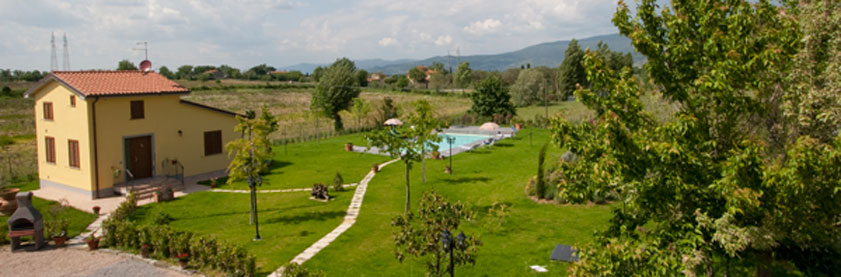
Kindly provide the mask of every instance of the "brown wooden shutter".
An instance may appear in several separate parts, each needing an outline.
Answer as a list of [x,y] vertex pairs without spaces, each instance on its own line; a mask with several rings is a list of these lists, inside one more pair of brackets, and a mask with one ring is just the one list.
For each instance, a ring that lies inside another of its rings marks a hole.
[[142,119],[145,117],[144,114],[144,102],[141,100],[137,100],[135,101],[131,101],[131,119]]
[[70,95],[70,103],[71,107],[75,107],[76,105],[76,99],[75,95]]
[[44,119],[49,120],[53,120],[54,118],[53,111],[53,107],[52,102],[45,102],[43,103],[44,115]]
[[79,144],[77,140],[68,140],[68,148],[69,166],[75,168],[79,168],[80,161],[79,160]]
[[204,133],[205,156],[213,155],[222,153],[222,137],[221,130],[214,131],[209,131]]
[[45,145],[46,161],[50,163],[55,163],[55,139],[52,137],[45,137]]

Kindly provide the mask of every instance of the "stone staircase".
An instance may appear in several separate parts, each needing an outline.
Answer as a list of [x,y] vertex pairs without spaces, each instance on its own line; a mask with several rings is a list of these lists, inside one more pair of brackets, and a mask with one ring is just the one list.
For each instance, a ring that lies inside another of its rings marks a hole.
[[147,199],[152,199],[156,191],[158,191],[168,186],[172,188],[174,192],[185,190],[185,185],[180,180],[163,176],[157,176],[155,177],[133,180],[125,183],[116,185],[114,189],[116,193],[125,196],[132,192],[137,193],[138,200]]

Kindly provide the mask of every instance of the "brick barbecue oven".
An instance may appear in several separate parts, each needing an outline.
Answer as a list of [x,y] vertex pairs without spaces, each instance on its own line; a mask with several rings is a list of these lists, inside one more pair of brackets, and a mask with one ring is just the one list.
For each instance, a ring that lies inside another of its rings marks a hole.
[[44,228],[43,219],[41,213],[32,206],[32,192],[19,192],[16,197],[18,207],[8,220],[9,234],[12,243],[11,251],[20,248],[20,238],[23,236],[32,236],[35,241],[36,250],[42,248],[45,244],[43,232]]

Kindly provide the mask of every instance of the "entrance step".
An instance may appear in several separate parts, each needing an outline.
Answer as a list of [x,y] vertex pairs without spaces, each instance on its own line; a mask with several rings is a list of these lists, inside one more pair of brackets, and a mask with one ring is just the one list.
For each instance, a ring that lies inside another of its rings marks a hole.
[[183,191],[186,187],[176,179],[163,177],[155,177],[153,178],[148,178],[135,180],[115,186],[114,190],[121,195],[127,195],[132,192],[136,194],[138,199],[146,199],[153,198],[155,192],[161,190],[165,187],[170,186],[174,191]]

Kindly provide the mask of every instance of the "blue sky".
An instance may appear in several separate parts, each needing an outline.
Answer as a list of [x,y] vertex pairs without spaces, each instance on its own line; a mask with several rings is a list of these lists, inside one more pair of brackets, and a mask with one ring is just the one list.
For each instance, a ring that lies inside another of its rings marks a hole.
[[464,0],[435,0],[413,1],[385,0],[333,1],[253,0],[236,1],[230,0],[201,1],[197,0],[87,0],[65,1],[27,0],[0,0],[0,68],[50,70],[50,32],[56,32],[59,64],[62,63],[61,35],[66,32],[69,42],[71,69],[114,69],[119,60],[128,59],[137,63],[143,59],[143,51],[134,51],[137,41],[149,42],[149,56],[156,68],[163,65],[173,68],[183,64],[228,65],[246,69],[256,64],[265,63],[278,67],[306,62],[327,63],[344,56],[354,59],[381,58],[385,59],[422,58],[459,51],[463,55],[500,53],[543,42],[586,37],[617,32],[610,22],[617,0]]

